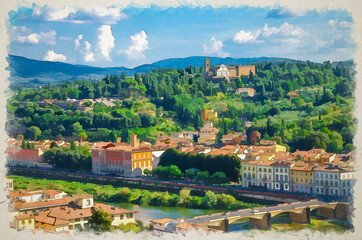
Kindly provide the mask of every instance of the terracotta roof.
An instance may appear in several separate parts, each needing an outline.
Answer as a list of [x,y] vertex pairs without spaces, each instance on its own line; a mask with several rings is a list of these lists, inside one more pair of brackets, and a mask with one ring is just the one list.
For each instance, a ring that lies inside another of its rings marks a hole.
[[81,208],[61,207],[52,208],[48,215],[50,217],[52,217],[56,219],[60,219],[67,220],[69,221],[73,219],[80,218],[88,217],[92,216],[91,209],[92,208],[87,208],[81,209]]
[[314,169],[316,171],[320,171],[335,172],[349,172],[350,170],[340,168],[339,166],[327,165],[323,166],[320,166]]
[[274,166],[281,166],[290,167],[293,163],[292,162],[282,161],[277,161],[279,162],[275,162],[271,165]]
[[55,209],[51,209],[51,210],[46,211],[42,213],[35,217],[35,220],[36,222],[40,222],[48,224],[55,226],[63,225],[67,225],[71,222],[70,221],[63,219],[58,218],[51,216],[48,215]]
[[149,146],[133,147],[130,145],[126,143],[119,143],[103,142],[99,142],[101,143],[97,143],[93,146],[92,150],[107,150],[124,151],[141,152],[146,151],[150,151],[150,147]]
[[274,160],[277,161],[281,161],[292,160],[296,159],[296,157],[292,155],[288,152],[277,152],[276,154],[275,152]]
[[51,196],[54,196],[62,192],[57,190],[48,189],[42,190],[44,189],[39,189],[37,190],[31,190],[27,191],[21,190],[23,191],[10,191],[9,195],[11,198],[15,198],[21,196],[31,196],[37,194],[41,194],[45,193]]
[[39,208],[55,206],[66,205],[70,203],[72,201],[72,197],[66,196],[68,197],[66,197],[62,199],[55,199],[42,201],[32,202],[17,202],[12,205],[15,208],[20,210],[31,209],[35,209]]
[[161,225],[168,223],[168,222],[172,222],[173,220],[174,219],[166,218],[161,218],[163,219],[152,220],[152,223],[163,224]]
[[260,161],[259,160],[256,160],[252,161],[246,162],[246,164],[256,164]]
[[275,162],[273,161],[260,161],[256,164],[263,166],[269,166],[273,164]]
[[121,214],[134,213],[137,211],[134,211],[122,208],[117,207],[110,205],[99,203],[95,203],[94,206],[95,209],[101,209],[111,215]]
[[58,194],[62,193],[62,191],[49,189],[47,189],[43,191],[45,194],[52,196],[54,196]]
[[35,216],[31,213],[29,214],[20,214],[15,216],[14,218],[17,220],[23,220],[35,218]]
[[301,166],[295,166],[291,167],[291,170],[296,171],[312,171],[315,167],[316,166],[312,166],[305,164],[307,165]]

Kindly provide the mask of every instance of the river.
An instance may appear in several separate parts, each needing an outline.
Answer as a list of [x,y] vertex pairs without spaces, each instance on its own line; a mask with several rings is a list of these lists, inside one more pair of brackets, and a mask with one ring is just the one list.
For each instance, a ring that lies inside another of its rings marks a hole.
[[[135,218],[142,221],[146,224],[149,224],[153,219],[168,218],[182,218],[186,219],[201,215],[212,214],[218,212],[222,212],[222,210],[198,209],[192,209],[181,207],[168,207],[146,206],[140,206],[136,204],[128,203],[106,203],[115,206],[131,210],[137,211]],[[352,227],[352,226],[349,222],[344,220],[328,219],[319,219],[321,217],[311,216],[311,224],[298,224],[292,223],[288,217],[283,216],[279,216],[272,219],[272,223],[274,223],[272,228],[276,230],[287,230],[308,228],[312,230],[321,230],[325,231],[334,230],[338,232],[342,232]],[[230,232],[248,230],[248,228],[243,228],[249,225],[248,219],[244,219],[246,220],[236,222],[230,225]],[[348,227],[345,226],[347,223]]]
[[148,224],[151,220],[155,219],[166,218],[174,218],[172,219],[181,218],[191,218],[195,216],[203,215],[208,214],[212,214],[217,212],[221,212],[222,210],[199,209],[192,209],[181,207],[167,207],[145,206],[140,206],[136,204],[128,203],[107,203],[115,206],[131,210],[137,211],[136,216],[136,220],[140,220]]

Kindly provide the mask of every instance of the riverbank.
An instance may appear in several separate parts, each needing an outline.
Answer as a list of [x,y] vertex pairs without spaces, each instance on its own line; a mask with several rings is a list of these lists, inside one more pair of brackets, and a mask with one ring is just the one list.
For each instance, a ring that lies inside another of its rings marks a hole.
[[204,197],[192,196],[190,190],[186,189],[181,190],[178,194],[140,189],[123,187],[116,187],[109,185],[99,185],[91,183],[71,182],[60,180],[53,180],[11,175],[7,177],[14,179],[14,190],[54,189],[64,191],[69,195],[87,193],[93,195],[95,201],[101,202],[124,203],[131,203],[143,206],[172,207],[181,207],[195,209],[207,209],[228,210],[250,208],[261,206],[261,204],[249,203],[236,200],[233,196],[226,194],[216,194],[210,191],[206,192]]

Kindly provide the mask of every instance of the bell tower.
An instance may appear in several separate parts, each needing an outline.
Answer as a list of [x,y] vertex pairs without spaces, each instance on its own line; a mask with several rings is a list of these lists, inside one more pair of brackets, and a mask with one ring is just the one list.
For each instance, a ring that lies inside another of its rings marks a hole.
[[207,73],[210,69],[210,60],[211,59],[207,58],[204,60],[205,66],[205,73]]

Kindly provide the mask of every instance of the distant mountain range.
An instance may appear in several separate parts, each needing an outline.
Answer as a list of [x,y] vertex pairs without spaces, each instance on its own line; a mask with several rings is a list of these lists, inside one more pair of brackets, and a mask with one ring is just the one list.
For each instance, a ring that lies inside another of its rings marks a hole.
[[284,58],[270,58],[266,57],[254,58],[222,58],[214,57],[196,56],[184,58],[172,58],[159,61],[149,64],[141,65],[132,69],[123,67],[95,67],[83,65],[75,65],[67,63],[57,62],[41,61],[13,55],[8,55],[7,62],[8,60],[9,65],[6,69],[10,72],[10,85],[25,85],[62,82],[80,79],[100,79],[107,75],[119,75],[123,72],[129,76],[135,73],[144,73],[161,68],[184,68],[189,65],[194,66],[204,66],[204,62],[205,58],[210,58],[211,66],[223,64],[229,65],[234,64],[241,64],[239,65],[263,62],[279,63],[283,61],[290,62],[298,62],[295,60]]

